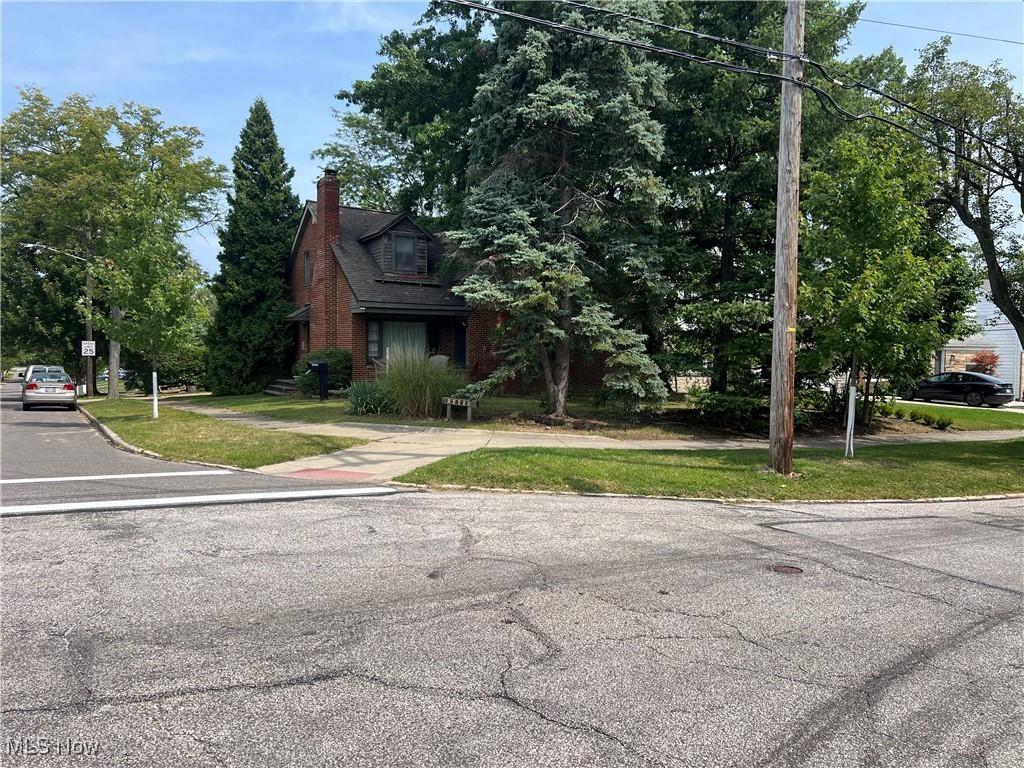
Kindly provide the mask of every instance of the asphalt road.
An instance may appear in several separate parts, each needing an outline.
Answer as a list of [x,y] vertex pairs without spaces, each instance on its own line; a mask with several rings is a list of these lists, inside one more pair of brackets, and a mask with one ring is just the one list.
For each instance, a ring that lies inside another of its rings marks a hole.
[[0,502],[3,506],[42,505],[89,501],[115,501],[188,495],[272,492],[353,487],[351,483],[321,482],[238,471],[216,473],[208,467],[145,457],[117,449],[96,431],[81,414],[61,408],[35,408],[26,412],[21,410],[19,384],[3,384],[0,405]]
[[[1021,729],[1024,499],[940,504],[742,505],[532,495],[405,494],[380,498],[8,518],[2,521],[3,763],[8,765],[197,766],[525,766],[1018,766],[1024,745]],[[94,757],[13,756],[30,739],[100,753]],[[774,571],[777,564],[798,566],[798,575]]]

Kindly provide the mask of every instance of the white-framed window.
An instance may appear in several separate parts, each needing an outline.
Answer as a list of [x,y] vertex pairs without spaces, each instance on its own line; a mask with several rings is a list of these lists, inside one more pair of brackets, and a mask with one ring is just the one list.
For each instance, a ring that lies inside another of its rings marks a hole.
[[394,250],[395,272],[414,273],[417,271],[416,262],[416,242],[414,237],[408,236],[394,236]]

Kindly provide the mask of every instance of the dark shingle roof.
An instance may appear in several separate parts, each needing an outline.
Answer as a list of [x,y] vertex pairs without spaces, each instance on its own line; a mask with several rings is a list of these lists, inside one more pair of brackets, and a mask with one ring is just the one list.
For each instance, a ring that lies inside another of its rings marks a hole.
[[[334,253],[355,295],[354,312],[377,310],[413,313],[417,311],[429,312],[446,311],[462,313],[469,311],[464,301],[451,292],[448,285],[429,275],[407,276],[384,273],[366,246],[359,240],[369,234],[379,234],[403,218],[401,214],[341,206],[340,243],[334,246]],[[436,238],[428,242],[428,260],[434,264],[443,254],[443,247]],[[316,203],[306,202],[312,214],[316,215]]]

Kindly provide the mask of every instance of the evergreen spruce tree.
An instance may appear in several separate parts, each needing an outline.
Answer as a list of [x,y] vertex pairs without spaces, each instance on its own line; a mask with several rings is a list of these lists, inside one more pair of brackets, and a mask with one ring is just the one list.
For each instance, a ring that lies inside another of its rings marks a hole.
[[[666,394],[656,366],[646,353],[644,336],[622,323],[596,285],[614,264],[617,271],[643,280],[650,271],[642,232],[655,222],[664,191],[654,172],[663,149],[662,128],[650,112],[664,96],[664,69],[638,52],[580,37],[538,30],[515,20],[494,20],[497,63],[482,79],[475,96],[475,115],[469,139],[475,179],[466,198],[461,230],[449,233],[470,273],[456,290],[469,304],[501,313],[498,339],[501,365],[483,386],[493,386],[521,372],[543,374],[550,413],[564,417],[573,351],[604,353],[607,371],[603,381],[608,400],[631,412],[659,408]],[[625,25],[609,22],[559,4],[528,4],[518,10],[569,24],[622,34]],[[657,19],[658,4],[639,0],[624,5],[630,11]],[[626,32],[643,37],[643,28],[627,28]]]
[[291,310],[285,274],[286,258],[298,223],[299,201],[289,187],[294,170],[287,165],[266,104],[260,97],[253,103],[233,158],[234,193],[228,195],[229,209],[226,226],[218,231],[221,246],[220,269],[213,282],[216,310],[209,334],[208,384],[215,395],[258,392],[287,370],[291,345],[291,332],[284,318]]

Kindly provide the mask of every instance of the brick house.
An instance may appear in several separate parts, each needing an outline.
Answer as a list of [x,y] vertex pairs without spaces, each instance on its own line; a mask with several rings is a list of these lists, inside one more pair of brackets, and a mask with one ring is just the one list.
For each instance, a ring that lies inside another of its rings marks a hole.
[[[288,317],[294,335],[296,359],[307,351],[346,348],[352,355],[353,381],[375,377],[377,367],[399,348],[446,356],[473,379],[485,378],[498,364],[490,338],[497,319],[494,313],[470,308],[450,290],[451,282],[436,275],[445,251],[442,241],[407,215],[341,206],[339,183],[335,170],[326,170],[317,184],[317,200],[306,202],[288,259],[286,274],[294,310]],[[604,367],[583,359],[574,362],[573,383],[578,389],[598,386]]]

